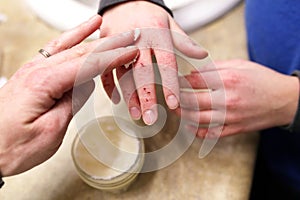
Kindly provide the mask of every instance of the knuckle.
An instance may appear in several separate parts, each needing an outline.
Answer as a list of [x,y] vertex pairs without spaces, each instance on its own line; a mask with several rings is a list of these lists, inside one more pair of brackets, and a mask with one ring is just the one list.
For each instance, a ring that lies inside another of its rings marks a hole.
[[74,48],[74,52],[73,53],[77,56],[75,57],[80,57],[86,54],[87,50],[87,47],[86,47],[82,45],[76,48]]
[[35,70],[30,72],[26,78],[26,82],[29,82],[31,84],[36,84],[38,83],[42,80],[44,76],[43,71],[45,70],[37,69]]
[[227,123],[234,123],[238,121],[239,120],[237,115],[231,113],[227,113],[226,115],[226,119]]
[[157,13],[157,14],[153,16],[153,20],[152,21],[154,26],[160,28],[165,28],[167,23],[166,20],[161,20],[164,19],[165,19],[164,14],[165,13]]
[[27,77],[25,79],[25,87],[30,88],[31,88],[35,91],[39,91],[39,92],[43,91],[43,93],[49,84],[50,82],[50,73],[47,72],[47,68],[39,68],[29,73]]
[[226,100],[226,107],[227,109],[232,111],[233,110],[237,110],[241,101],[242,100],[240,96],[230,96],[232,97],[227,97]]
[[242,82],[242,78],[240,74],[235,70],[231,70],[230,73],[228,70],[226,74],[225,73],[225,78],[223,80],[225,88],[226,87],[231,88],[236,86],[236,85],[241,83]]
[[60,50],[64,48],[64,45],[62,40],[58,38],[59,39],[55,39],[49,42],[47,45],[48,46],[54,49]]

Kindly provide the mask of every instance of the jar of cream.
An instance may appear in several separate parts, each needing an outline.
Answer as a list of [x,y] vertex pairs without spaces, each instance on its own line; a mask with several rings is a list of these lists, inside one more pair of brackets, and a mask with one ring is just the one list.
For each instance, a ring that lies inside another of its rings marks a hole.
[[[124,126],[129,123],[121,119],[115,120],[115,118],[111,116],[103,116],[89,122],[80,129],[73,142],[72,147],[72,156],[75,167],[82,180],[94,188],[115,193],[126,191],[128,188],[134,181],[143,167],[144,159],[144,144],[143,139],[134,136],[134,130],[129,134],[124,132],[122,128],[119,127],[120,123]],[[130,125],[126,127],[126,132],[130,129]]]

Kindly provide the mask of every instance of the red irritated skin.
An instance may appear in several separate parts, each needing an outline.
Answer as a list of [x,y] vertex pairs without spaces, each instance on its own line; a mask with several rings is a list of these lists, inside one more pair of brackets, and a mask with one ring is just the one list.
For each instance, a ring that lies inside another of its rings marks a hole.
[[[298,104],[299,92],[299,81],[297,77],[281,74],[259,64],[244,60],[226,60],[228,61],[216,62],[216,68],[211,70],[202,72],[197,77],[194,73],[192,77],[184,77],[188,80],[192,78],[198,81],[189,81],[196,89],[208,89],[204,80],[209,78],[213,88],[207,93],[199,93],[195,97],[185,92],[181,92],[181,104],[183,108],[176,110],[177,114],[188,120],[190,120],[198,124],[211,124],[209,123],[220,124],[217,127],[208,129],[189,126],[199,137],[203,137],[207,136],[212,137],[216,136],[215,131],[222,130],[221,136],[231,135],[241,133],[256,131],[272,127],[287,125],[291,123],[295,117]],[[218,77],[222,80],[222,84],[213,84],[213,78],[212,74],[218,74]],[[225,98],[220,98],[221,94],[225,94]],[[211,105],[214,101],[214,106]]]
[[[176,60],[173,49],[175,48],[188,56],[201,59],[207,56],[207,52],[193,43],[180,27],[176,23],[166,10],[159,6],[150,2],[144,1],[128,1],[109,8],[103,15],[103,23],[101,29],[101,37],[109,36],[126,31],[131,30],[139,29],[141,33],[139,40],[135,43],[140,49],[140,53],[139,57],[131,69],[117,68],[117,75],[119,79],[126,73],[128,78],[124,81],[120,81],[120,86],[126,103],[133,119],[138,119],[142,117],[144,122],[149,125],[153,124],[157,119],[157,99],[155,89],[155,77],[152,62],[152,55],[155,55],[162,81],[164,97],[167,104],[170,109],[176,109],[179,105],[179,89]],[[115,86],[112,74],[107,74],[102,79],[108,96],[112,97]],[[115,102],[119,102],[119,97],[114,95],[115,99],[111,99]]]
[[[137,47],[132,46],[126,47],[134,42],[134,32],[129,32],[108,38],[96,40],[92,42],[80,44],[81,41],[98,29],[103,19],[97,15],[86,22],[71,30],[62,34],[43,48],[52,55],[47,58],[39,54],[32,60],[19,69],[11,78],[0,90],[0,172],[2,176],[11,176],[26,171],[50,158],[58,149],[61,144],[70,121],[75,113],[81,108],[92,92],[94,88],[93,78],[101,73],[110,71],[115,67],[121,66],[132,61],[138,55],[139,51]],[[79,91],[77,95],[71,95],[74,88]]]

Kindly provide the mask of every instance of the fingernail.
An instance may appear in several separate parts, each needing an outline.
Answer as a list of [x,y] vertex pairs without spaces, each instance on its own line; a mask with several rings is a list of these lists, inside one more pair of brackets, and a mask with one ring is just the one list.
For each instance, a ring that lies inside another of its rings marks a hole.
[[154,112],[152,110],[148,110],[146,111],[145,111],[143,116],[143,120],[147,125],[151,125],[154,124],[154,123],[156,119]]
[[137,49],[137,47],[132,45],[130,46],[125,47],[128,49]]
[[178,102],[177,98],[173,95],[169,95],[167,98],[167,103],[169,108],[172,109],[176,109],[178,106]]
[[141,33],[140,29],[136,28],[134,32],[134,41],[135,41],[139,38]]
[[140,110],[136,107],[131,107],[130,109],[130,113],[133,119],[135,120],[139,120],[141,116],[141,114]]
[[201,46],[194,41],[190,39],[189,38],[189,42],[187,42],[190,46],[194,47],[201,51],[202,56],[200,56],[204,58],[208,56],[208,52]]

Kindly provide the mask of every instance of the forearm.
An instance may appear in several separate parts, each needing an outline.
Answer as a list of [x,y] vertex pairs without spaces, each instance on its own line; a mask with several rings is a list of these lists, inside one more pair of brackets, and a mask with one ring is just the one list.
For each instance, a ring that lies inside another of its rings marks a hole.
[[[135,1],[133,0],[101,0],[100,3],[98,13],[99,15],[103,15],[104,12],[109,8],[118,4],[130,1]],[[172,15],[172,11],[166,6],[163,0],[146,0],[148,1],[158,5],[162,7],[168,12],[169,12],[171,16]]]

